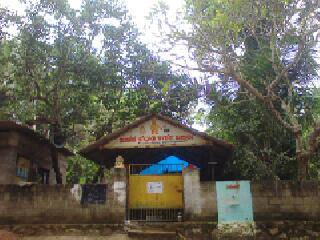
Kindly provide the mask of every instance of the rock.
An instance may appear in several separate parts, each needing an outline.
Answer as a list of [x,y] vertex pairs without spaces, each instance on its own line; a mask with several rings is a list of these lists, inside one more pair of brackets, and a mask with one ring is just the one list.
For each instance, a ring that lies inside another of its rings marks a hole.
[[319,233],[315,232],[311,230],[306,230],[307,235],[311,237],[319,237]]
[[3,240],[19,240],[18,236],[17,236],[14,234],[13,233],[2,230],[0,230],[0,239]]
[[256,240],[272,240],[272,239],[267,233],[263,232],[259,233],[256,235]]
[[201,232],[201,228],[193,228],[192,231],[193,234],[200,234]]
[[114,231],[110,228],[106,227],[102,229],[102,234],[105,235],[111,235],[113,232]]
[[278,232],[278,228],[273,228],[269,230],[269,231],[272,236],[276,235],[279,231]]
[[219,234],[217,229],[214,229],[211,234],[212,240],[218,240],[218,236]]

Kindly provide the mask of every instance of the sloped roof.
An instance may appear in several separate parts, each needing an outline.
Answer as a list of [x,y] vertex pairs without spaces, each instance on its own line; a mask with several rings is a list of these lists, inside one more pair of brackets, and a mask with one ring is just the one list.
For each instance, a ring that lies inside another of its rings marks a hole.
[[95,142],[80,150],[79,153],[83,155],[87,155],[86,154],[99,149],[106,144],[111,141],[117,138],[128,131],[151,119],[155,117],[156,118],[160,120],[164,121],[175,126],[184,130],[207,141],[212,143],[213,144],[218,145],[226,149],[231,150],[235,147],[231,144],[227,143],[228,142],[213,137],[203,132],[200,132],[168,117],[158,114],[153,113],[140,118],[132,123],[120,129],[119,129],[108,135],[103,137]]
[[46,138],[40,134],[33,130],[28,127],[29,126],[19,124],[13,121],[3,120],[5,121],[0,121],[0,132],[5,132],[12,131],[16,132],[21,133],[41,143],[57,149],[57,151],[65,155],[66,156],[72,156],[75,154],[66,148],[56,148],[55,145],[50,142],[49,139]]

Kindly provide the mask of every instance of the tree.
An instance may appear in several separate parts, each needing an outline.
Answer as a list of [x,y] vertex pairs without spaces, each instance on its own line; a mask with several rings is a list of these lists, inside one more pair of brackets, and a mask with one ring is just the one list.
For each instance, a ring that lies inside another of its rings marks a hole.
[[194,85],[194,80],[186,73],[173,71],[168,62],[162,61],[142,44],[133,44],[134,52],[119,60],[120,68],[124,70],[122,76],[125,84],[118,88],[108,88],[104,81],[98,82],[96,87],[99,88],[100,93],[97,99],[101,107],[106,114],[94,120],[99,127],[95,132],[96,138],[99,138],[105,134],[110,133],[115,129],[123,127],[127,123],[131,122],[136,118],[152,112],[158,112],[184,122],[188,124],[189,109],[197,98],[197,86]]
[[[213,96],[209,96],[209,105],[213,105],[209,116],[211,125],[209,130],[219,135],[222,131],[224,138],[232,142],[237,146],[234,156],[233,163],[228,169],[232,169],[242,177],[254,179],[271,178],[291,179],[296,177],[296,172],[294,136],[291,132],[281,126],[260,102],[245,93],[244,89],[231,82],[222,81],[215,84],[213,91]],[[240,68],[247,80],[256,88],[262,92],[264,87],[260,85],[269,75],[273,75],[273,70],[265,56],[265,50],[269,50],[267,46],[260,50],[257,46],[256,40],[248,37],[244,45],[246,49],[243,55],[243,62]],[[313,94],[310,88],[312,81],[317,75],[316,70],[312,65],[312,57],[307,64],[301,61],[292,69],[289,76],[289,80],[293,82],[300,78],[303,83],[298,89],[299,93],[294,99],[293,106],[300,111],[310,108],[314,103]],[[300,118],[304,135],[312,121],[311,111],[307,111]],[[286,89],[282,86],[281,98],[286,98]],[[282,111],[280,106],[275,106],[280,113]]]
[[[313,159],[311,159],[309,170],[310,177],[316,179],[320,179],[320,161],[319,163],[320,155],[320,151],[317,151]],[[312,112],[312,117],[318,119],[320,118],[320,88],[316,88],[315,90],[314,88],[313,95],[314,103],[310,109],[307,111]],[[318,149],[320,148],[320,142],[318,141],[317,145]],[[310,127],[307,132],[308,135],[309,131],[312,131],[312,127]]]
[[[1,28],[0,57],[0,119],[11,119],[36,126],[37,131],[41,132],[58,144],[62,144],[65,140],[70,147],[76,149],[89,142],[84,138],[93,140],[124,126],[128,122],[151,111],[158,111],[181,119],[187,115],[188,106],[193,102],[196,95],[192,80],[187,74],[175,72],[167,62],[162,61],[141,43],[139,39],[139,33],[133,24],[124,5],[120,1],[84,0],[79,11],[71,8],[66,0],[48,1],[27,0],[25,6],[24,16],[17,16],[7,10],[1,10],[0,24]],[[89,172],[94,172],[92,166],[77,156],[71,164],[82,164]],[[57,153],[52,148],[52,155],[58,183],[61,179],[58,168]],[[10,35],[11,29],[17,29],[16,34]]]
[[[92,34],[83,35],[93,29],[89,27],[91,19],[85,16],[91,6],[85,6],[79,17],[69,6],[66,1],[46,1],[40,2],[28,1],[25,11],[26,17],[18,16],[14,26],[18,27],[18,35],[7,41],[6,45],[11,47],[8,58],[9,68],[5,71],[6,75],[4,79],[7,92],[6,96],[13,101],[10,103],[11,115],[14,118],[32,125],[48,125],[47,132],[55,144],[63,144],[65,138],[64,133],[72,122],[82,122],[91,101],[87,101],[88,77],[80,74],[83,69],[92,67],[94,69],[97,59],[90,48],[92,40]],[[57,182],[61,183],[61,175],[58,169],[57,151],[53,147],[52,152],[53,164],[57,177]]]
[[[271,114],[278,124],[292,133],[295,140],[295,153],[298,165],[298,171],[299,179],[305,179],[307,175],[307,164],[317,150],[317,144],[320,134],[320,123],[314,120],[312,130],[304,137],[303,120],[306,116],[307,100],[300,103],[308,87],[313,76],[304,75],[297,71],[299,63],[314,69],[315,62],[313,56],[317,41],[316,37],[319,32],[319,6],[316,1],[301,1],[289,0],[275,1],[263,0],[257,1],[247,0],[227,1],[187,0],[185,20],[191,25],[190,31],[184,29],[176,31],[170,36],[175,37],[170,41],[186,41],[198,65],[200,71],[206,72],[221,79],[226,82],[235,81],[244,92],[258,100],[267,111]],[[248,71],[257,75],[261,74],[259,82],[255,82],[249,75]],[[248,61],[248,56],[254,56],[257,61]],[[251,54],[245,55],[250,50]]]
[[234,179],[250,179],[254,180],[271,179],[292,179],[296,177],[297,166],[295,160],[294,138],[293,134],[280,126],[269,112],[258,102],[252,97],[247,96],[239,89],[229,85],[218,82],[215,85],[207,101],[209,106],[212,106],[206,117],[206,121],[208,125],[207,132],[212,135],[226,140],[235,145],[235,148],[232,160],[228,162],[225,174]]

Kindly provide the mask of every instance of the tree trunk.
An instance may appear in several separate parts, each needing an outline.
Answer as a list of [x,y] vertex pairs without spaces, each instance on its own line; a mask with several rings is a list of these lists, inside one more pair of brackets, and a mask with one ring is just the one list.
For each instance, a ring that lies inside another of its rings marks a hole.
[[298,179],[299,181],[306,180],[307,176],[307,170],[308,160],[308,155],[304,154],[303,150],[302,141],[302,134],[301,130],[297,130],[298,131],[295,131],[296,150],[296,156],[298,167]]
[[298,166],[298,177],[299,181],[306,180],[307,176],[307,172],[308,158],[306,155],[299,153],[298,152],[296,158],[297,156]]
[[56,174],[56,180],[57,184],[62,184],[62,176],[59,169],[59,165],[58,161],[59,162],[57,149],[54,147],[53,146],[51,150],[52,166]]

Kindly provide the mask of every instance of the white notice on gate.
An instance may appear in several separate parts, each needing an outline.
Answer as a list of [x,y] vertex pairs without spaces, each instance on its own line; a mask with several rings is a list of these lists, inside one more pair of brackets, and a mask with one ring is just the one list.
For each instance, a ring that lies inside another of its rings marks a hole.
[[163,193],[163,183],[161,182],[147,182],[147,192],[150,193]]

